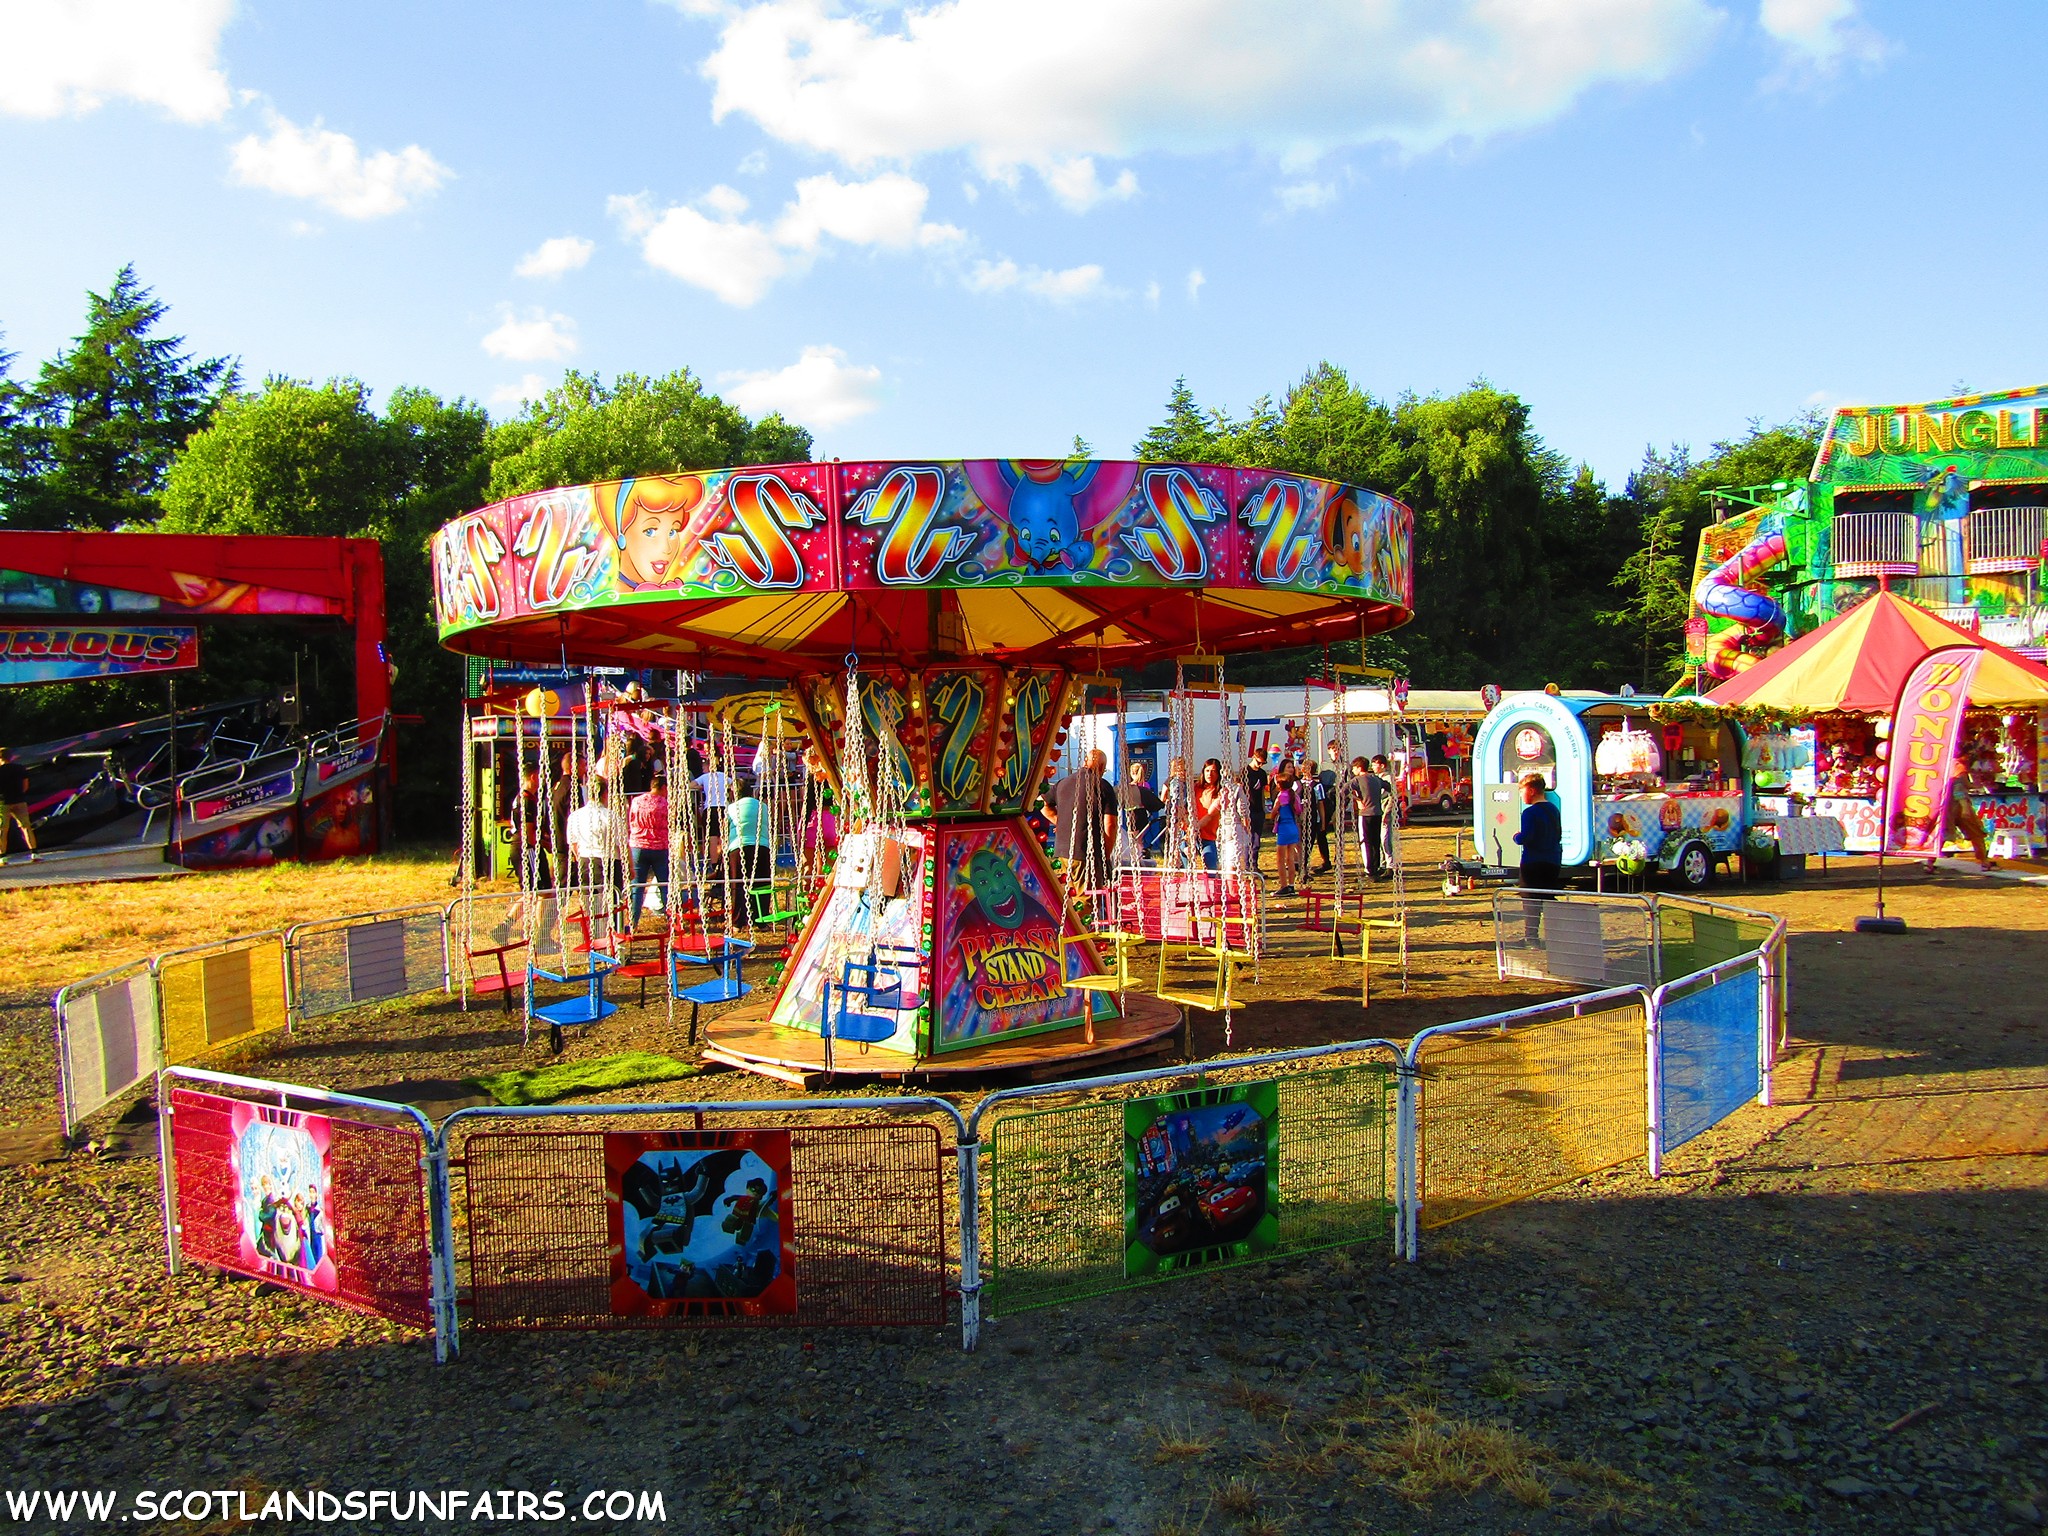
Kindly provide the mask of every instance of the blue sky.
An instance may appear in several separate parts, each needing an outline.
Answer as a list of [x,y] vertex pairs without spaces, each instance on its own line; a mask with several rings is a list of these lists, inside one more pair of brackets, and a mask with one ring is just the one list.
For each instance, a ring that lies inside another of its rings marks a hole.
[[595,0],[579,7],[204,0],[0,0],[0,327],[25,372],[76,332],[84,294],[132,259],[198,351],[238,355],[246,372],[425,386],[505,411],[566,368],[657,373],[684,365],[757,413],[775,405],[813,428],[824,456],[1060,453],[1078,432],[1102,452],[1126,452],[1183,373],[1200,400],[1238,411],[1327,357],[1377,393],[1450,391],[1481,375],[1524,396],[1545,439],[1618,485],[1649,443],[1706,443],[1813,405],[1919,399],[2048,379],[2043,315],[2028,264],[2048,233],[2036,191],[2048,9],[2028,3],[1939,6],[1839,0],[934,0],[920,13],[809,0]]

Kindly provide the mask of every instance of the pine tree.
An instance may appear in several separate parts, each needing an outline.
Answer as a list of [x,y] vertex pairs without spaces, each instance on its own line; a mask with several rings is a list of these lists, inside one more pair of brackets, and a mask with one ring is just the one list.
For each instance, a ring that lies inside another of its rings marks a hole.
[[111,528],[154,523],[159,513],[157,498],[172,460],[189,437],[207,424],[222,397],[235,389],[236,376],[228,358],[194,361],[180,337],[155,334],[169,308],[140,283],[131,264],[122,268],[108,292],[89,294],[86,327],[70,349],[43,365],[35,382],[19,393],[20,419],[13,425],[11,463],[0,463],[7,527]]
[[1168,401],[1166,420],[1148,430],[1135,446],[1136,456],[1143,460],[1170,462],[1199,462],[1214,458],[1219,433],[1217,420],[1201,412],[1183,376],[1176,379]]

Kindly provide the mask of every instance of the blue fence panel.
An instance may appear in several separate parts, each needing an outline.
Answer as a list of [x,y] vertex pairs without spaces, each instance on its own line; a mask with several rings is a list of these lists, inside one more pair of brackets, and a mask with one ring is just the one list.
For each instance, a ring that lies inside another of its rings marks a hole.
[[1758,970],[1751,966],[1726,975],[1700,990],[1663,1000],[1659,1012],[1659,1110],[1662,1150],[1666,1152],[1692,1139],[1756,1097],[1761,1089],[1759,1049],[1759,1010],[1762,1000]]

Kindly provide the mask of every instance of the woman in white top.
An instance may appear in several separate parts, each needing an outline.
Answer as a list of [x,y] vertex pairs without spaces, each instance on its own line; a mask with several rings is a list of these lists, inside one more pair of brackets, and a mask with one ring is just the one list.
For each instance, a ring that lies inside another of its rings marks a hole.
[[696,803],[701,815],[700,843],[707,863],[714,864],[723,858],[726,810],[730,797],[728,776],[715,767],[697,776],[693,782],[697,792]]

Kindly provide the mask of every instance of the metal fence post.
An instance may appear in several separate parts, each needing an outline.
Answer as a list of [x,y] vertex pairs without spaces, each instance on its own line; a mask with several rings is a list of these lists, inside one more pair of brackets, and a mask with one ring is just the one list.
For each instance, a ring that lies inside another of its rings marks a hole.
[[181,1272],[183,1265],[177,1218],[176,1180],[174,1151],[173,1108],[161,1071],[156,1082],[161,1185],[167,1256],[167,1274],[175,1276]]
[[982,1287],[979,1259],[979,1204],[980,1194],[979,1159],[981,1144],[977,1137],[956,1142],[960,1244],[960,1292],[962,1343],[963,1351],[971,1353],[977,1348],[980,1323],[980,1294]]
[[1772,1102],[1772,1075],[1775,1053],[1775,1008],[1777,963],[1774,934],[1759,950],[1757,997],[1759,1103],[1768,1107]]
[[1413,1043],[1409,1055],[1396,1056],[1396,1169],[1395,1256],[1413,1262],[1418,1258],[1419,1206],[1419,1150],[1418,1146],[1419,1068],[1412,1056]]
[[1646,1147],[1649,1176],[1653,1179],[1661,1178],[1662,1138],[1661,1092],[1662,1082],[1661,1055],[1661,1015],[1666,987],[1658,986],[1649,996],[1646,1006],[1645,1029],[1646,1063]]
[[438,1132],[430,1138],[423,1159],[428,1177],[431,1306],[434,1322],[434,1353],[436,1364],[443,1364],[459,1350],[459,1339],[453,1242],[452,1201],[447,1149],[444,1138]]
[[1493,894],[1492,905],[1494,920],[1493,924],[1495,939],[1497,979],[1506,980],[1509,976],[1504,930],[1501,914],[1503,893],[1497,889]]

